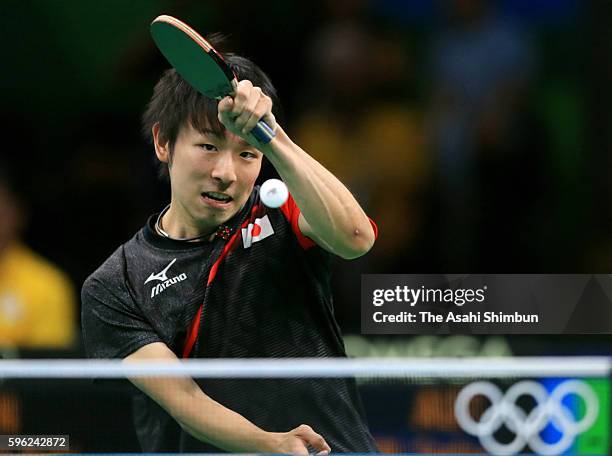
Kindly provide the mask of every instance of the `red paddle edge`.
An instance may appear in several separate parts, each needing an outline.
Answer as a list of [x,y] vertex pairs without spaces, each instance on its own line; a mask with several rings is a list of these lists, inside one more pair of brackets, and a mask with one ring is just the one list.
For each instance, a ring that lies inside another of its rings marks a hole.
[[218,65],[224,72],[229,81],[235,80],[236,76],[232,70],[222,57],[222,55],[217,52],[212,45],[208,42],[192,28],[180,20],[168,15],[160,15],[152,21],[151,25],[162,22],[177,28],[185,34],[203,49]]

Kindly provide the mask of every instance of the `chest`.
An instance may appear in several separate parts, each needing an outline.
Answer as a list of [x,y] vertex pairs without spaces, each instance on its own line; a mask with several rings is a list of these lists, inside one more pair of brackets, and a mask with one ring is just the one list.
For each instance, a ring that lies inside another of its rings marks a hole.
[[240,322],[249,321],[249,315],[271,312],[273,308],[278,308],[280,302],[289,297],[286,285],[295,282],[295,277],[287,278],[287,271],[292,270],[299,262],[296,253],[299,248],[287,224],[272,221],[266,218],[255,223],[245,223],[228,242],[220,242],[204,245],[199,249],[177,253],[165,252],[163,256],[153,255],[144,261],[139,258],[128,264],[131,287],[142,313],[162,339],[177,353],[181,351],[189,328],[198,312],[202,307],[205,322],[215,320]]

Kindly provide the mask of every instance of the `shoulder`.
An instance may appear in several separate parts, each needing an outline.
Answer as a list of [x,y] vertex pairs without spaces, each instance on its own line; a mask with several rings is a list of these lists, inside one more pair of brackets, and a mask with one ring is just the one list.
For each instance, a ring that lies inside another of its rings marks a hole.
[[81,293],[83,298],[85,304],[88,296],[97,296],[103,293],[112,293],[121,290],[125,281],[124,270],[125,272],[125,243],[114,251],[84,282]]
[[118,247],[84,282],[82,289],[87,291],[104,287],[110,290],[122,287],[127,279],[127,264],[140,256],[146,248],[147,243],[143,235],[144,229],[141,229],[129,240]]
[[147,227],[145,226],[130,239],[115,250],[84,282],[81,291],[82,305],[87,306],[89,302],[104,299],[132,300],[135,294],[134,289],[134,283],[139,283],[141,277],[147,267],[159,257],[163,256],[150,241],[146,233]]

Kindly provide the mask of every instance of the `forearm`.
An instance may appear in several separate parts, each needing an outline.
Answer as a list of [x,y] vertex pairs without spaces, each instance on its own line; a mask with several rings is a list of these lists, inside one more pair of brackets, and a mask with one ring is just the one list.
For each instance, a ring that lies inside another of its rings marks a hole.
[[[231,452],[266,452],[271,453],[276,452],[278,435],[274,433],[265,432],[239,414],[225,407],[206,395],[193,379],[182,377],[177,378],[155,377],[136,377],[129,380],[154,400],[170,414],[185,430],[198,439],[212,444],[224,450]],[[125,358],[124,363],[135,363],[141,361],[154,361],[179,362],[175,355],[163,343],[152,343],[141,348],[131,355]]]
[[349,190],[330,172],[291,140],[279,126],[276,138],[262,150],[287,185],[310,229],[310,234],[335,253],[346,258],[353,258],[368,252],[374,241],[374,233],[368,218]]
[[[218,107],[219,119],[228,131],[244,139],[262,152],[270,161],[286,184],[301,212],[299,226],[303,233],[325,249],[345,258],[354,258],[364,254],[370,249],[374,241],[374,231],[367,217],[347,188],[331,173],[292,141],[276,123],[272,111],[272,102],[270,98],[262,94],[261,88],[255,87],[247,80],[242,80],[238,85],[234,98],[227,97],[220,101]],[[269,144],[261,145],[250,132],[259,119],[263,119],[276,132],[276,136]]]
[[259,428],[239,414],[225,407],[204,394],[193,380],[186,378],[169,379],[165,378],[150,378],[133,381],[137,386],[149,394],[153,390],[157,391],[156,399],[180,425],[186,431],[196,438],[209,443],[226,451],[235,453],[248,452],[272,452],[275,448],[274,441],[274,434],[266,432]]

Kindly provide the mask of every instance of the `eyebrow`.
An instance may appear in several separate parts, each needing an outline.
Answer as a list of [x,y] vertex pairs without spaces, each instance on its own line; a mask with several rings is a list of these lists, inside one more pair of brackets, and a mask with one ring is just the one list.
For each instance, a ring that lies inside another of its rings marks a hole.
[[[201,130],[198,130],[201,134],[215,137],[217,139],[222,141],[226,141],[227,139],[223,136],[217,132],[213,130],[208,128],[205,128]],[[253,147],[253,146],[243,139],[236,136],[238,138],[238,142],[241,146],[248,147]]]

